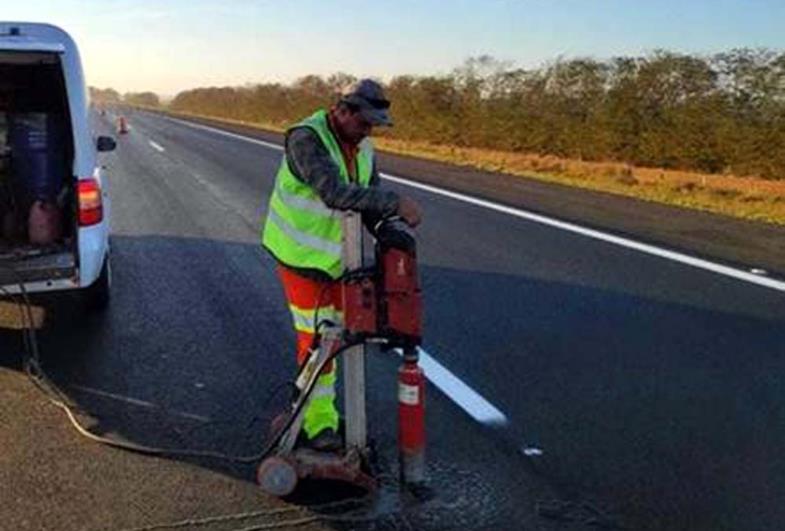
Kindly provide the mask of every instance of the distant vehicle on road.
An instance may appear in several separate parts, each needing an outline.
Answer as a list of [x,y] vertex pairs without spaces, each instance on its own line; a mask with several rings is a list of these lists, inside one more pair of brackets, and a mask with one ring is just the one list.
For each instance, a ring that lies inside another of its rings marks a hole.
[[17,294],[23,286],[30,293],[63,290],[81,290],[89,306],[98,309],[106,307],[109,301],[111,274],[109,243],[110,200],[96,152],[113,150],[116,142],[111,137],[101,136],[96,138],[91,128],[88,101],[80,58],[76,44],[66,32],[52,24],[0,22],[0,188],[0,289]]

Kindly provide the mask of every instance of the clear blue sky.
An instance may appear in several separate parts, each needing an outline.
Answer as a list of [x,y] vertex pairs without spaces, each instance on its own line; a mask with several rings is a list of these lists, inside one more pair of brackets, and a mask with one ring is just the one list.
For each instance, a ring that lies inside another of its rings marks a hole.
[[71,32],[81,47],[89,84],[101,87],[113,87],[122,92],[148,90],[172,95],[182,89],[210,85],[237,85],[266,81],[289,81],[309,73],[325,75],[338,71],[387,79],[398,74],[436,74],[449,72],[469,57],[487,54],[521,67],[534,67],[559,57],[591,56],[601,59],[621,55],[637,55],[659,48],[694,53],[711,53],[737,47],[785,48],[785,1],[781,0],[547,0],[400,0],[396,1],[242,0],[207,1],[201,0],[56,0],[5,1],[0,16],[5,20],[49,21]]

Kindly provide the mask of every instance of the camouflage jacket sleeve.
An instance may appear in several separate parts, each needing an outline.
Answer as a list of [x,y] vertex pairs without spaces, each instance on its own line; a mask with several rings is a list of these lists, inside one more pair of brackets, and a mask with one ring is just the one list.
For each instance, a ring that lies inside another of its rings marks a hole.
[[378,174],[374,165],[372,178],[369,187],[343,183],[338,168],[321,142],[313,131],[305,127],[292,129],[286,136],[285,156],[290,169],[296,177],[313,188],[328,207],[339,210],[349,210],[361,212],[364,218],[379,218],[389,216],[395,213],[398,207],[398,195],[394,192],[380,188]]

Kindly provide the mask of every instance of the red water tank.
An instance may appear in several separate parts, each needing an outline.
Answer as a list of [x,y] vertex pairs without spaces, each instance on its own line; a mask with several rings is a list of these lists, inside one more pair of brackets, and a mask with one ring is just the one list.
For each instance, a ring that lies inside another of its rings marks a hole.
[[35,200],[31,206],[28,218],[28,238],[31,244],[40,245],[49,245],[54,243],[62,237],[62,213],[60,208],[55,203],[39,200]]

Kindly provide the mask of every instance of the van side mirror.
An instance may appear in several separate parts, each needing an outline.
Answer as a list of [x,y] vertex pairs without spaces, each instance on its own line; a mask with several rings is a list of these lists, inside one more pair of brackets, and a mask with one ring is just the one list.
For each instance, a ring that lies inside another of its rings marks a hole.
[[106,136],[98,136],[96,143],[97,151],[102,152],[106,152],[113,151],[116,147],[116,141],[112,137]]

